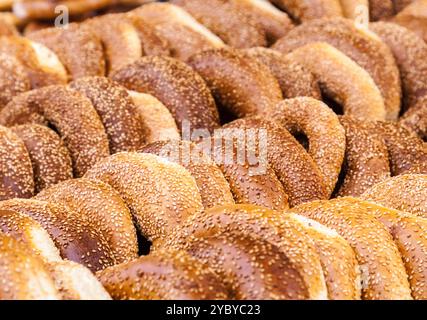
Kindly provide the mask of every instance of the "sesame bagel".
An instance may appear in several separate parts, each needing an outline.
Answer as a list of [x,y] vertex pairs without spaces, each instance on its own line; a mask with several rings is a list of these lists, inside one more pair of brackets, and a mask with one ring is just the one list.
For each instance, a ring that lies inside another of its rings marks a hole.
[[164,250],[157,250],[156,252],[128,263],[115,266],[104,270],[97,273],[97,277],[114,299],[119,300],[211,300],[230,299],[228,291],[222,283],[222,279],[218,276],[206,265],[182,251]]
[[362,199],[374,202],[387,207],[406,212],[425,218],[427,218],[427,199],[426,195],[427,185],[427,175],[417,174],[408,174],[391,178],[377,184],[365,192],[361,197]]
[[16,211],[0,209],[0,232],[13,238],[23,243],[36,255],[45,261],[48,262],[60,261],[61,259],[59,252],[49,235],[46,231],[37,221],[26,215]]
[[0,126],[0,200],[5,200],[17,197],[18,198],[30,198],[34,193],[34,184],[33,171],[30,157],[23,141],[12,131],[6,127]]
[[306,136],[308,140],[309,149],[308,150],[310,155],[316,163],[321,172],[327,188],[328,194],[331,195],[335,187],[344,159],[346,144],[346,140],[345,131],[340,122],[337,116],[328,106],[317,100],[311,98],[302,97],[298,98],[285,100],[277,105],[272,119],[286,128],[289,132],[295,136],[302,134]]
[[274,4],[289,14],[294,19],[298,22],[304,22],[308,20],[323,18],[339,17],[343,16],[343,11],[339,0],[306,0],[302,1],[298,0],[269,0]]
[[80,215],[68,208],[57,204],[31,199],[14,199],[0,202],[0,208],[4,210],[11,210],[30,217],[41,225],[49,234],[59,251],[62,258],[81,264],[87,267],[92,271],[97,271],[116,264],[114,257],[110,248],[108,240],[104,238],[103,234],[99,232],[99,226],[85,216]]
[[321,94],[318,82],[317,82],[312,73],[299,64],[286,58],[284,55],[277,51],[266,48],[258,47],[247,49],[243,52],[259,62],[264,64],[268,67],[270,71],[278,81],[284,98],[288,99],[298,97],[312,97],[321,101]]
[[234,200],[230,190],[230,186],[219,168],[211,159],[208,155],[201,153],[196,144],[187,141],[175,140],[170,141],[163,141],[157,142],[144,146],[140,151],[144,153],[150,153],[167,159],[181,165],[188,170],[195,180],[198,187],[204,208],[206,209],[220,205],[234,204]]
[[411,31],[394,23],[382,22],[379,22],[370,24],[370,29],[374,32],[388,45],[392,52],[401,74],[403,95],[403,105],[404,111],[416,104],[423,96],[427,94],[427,61],[427,44],[419,37]]
[[68,149],[73,162],[73,168],[75,176],[80,177],[95,163],[99,160],[109,155],[108,140],[104,127],[96,111],[92,105],[89,99],[80,93],[63,86],[49,86],[22,94],[14,98],[0,113],[0,123],[7,126],[12,126],[29,123],[37,123],[54,127],[62,138],[65,145]]
[[206,82],[219,105],[226,109],[239,118],[252,115],[268,115],[276,104],[282,99],[282,96],[278,81],[274,77],[266,66],[236,50],[230,49],[217,49],[202,52],[193,56],[188,60],[188,64],[198,73],[199,73]]
[[341,198],[338,203],[343,206],[349,205],[356,206],[375,216],[381,222],[386,226],[393,238],[399,250],[407,272],[412,292],[413,299],[426,300],[427,274],[427,270],[426,266],[427,262],[427,220],[423,218],[415,217],[405,213],[380,206],[374,203],[367,202],[354,198]]
[[63,181],[73,178],[72,162],[68,150],[58,135],[52,130],[47,127],[35,124],[28,124],[12,127],[11,129],[23,142],[29,154],[32,165],[35,185],[35,193],[37,194],[42,190]]
[[[213,32],[227,44],[236,48],[247,48],[257,46],[267,46],[266,31],[259,22],[259,18],[255,19],[247,14],[249,10],[238,6],[236,1],[213,0],[209,1],[197,0],[173,0],[172,3],[181,7],[188,12],[197,20],[207,28]],[[258,13],[261,9],[256,9]]]
[[199,75],[184,63],[172,58],[166,57],[153,57],[144,57],[114,74],[113,79],[127,88],[134,91],[150,94],[157,98],[167,107],[174,117],[179,128],[182,129],[183,122],[187,122],[191,127],[191,129],[205,129],[212,131],[219,126],[219,118],[215,103],[208,88],[200,75]]
[[344,167],[342,169],[343,182],[337,188],[337,196],[359,196],[364,192],[374,185],[390,177],[391,176],[390,161],[387,146],[381,134],[372,130],[370,124],[365,121],[349,116],[342,116],[340,121],[345,130],[346,142],[346,151]]
[[174,118],[168,108],[156,98],[149,94],[145,94],[130,90],[128,92],[136,108],[136,113],[139,114],[140,120],[144,128],[144,139],[147,144],[158,141],[169,140],[180,140],[180,134]]
[[69,24],[67,28],[48,28],[33,32],[26,36],[31,40],[44,45],[54,52],[67,70],[70,79],[74,80],[82,77],[95,76],[102,76],[106,75],[104,55],[101,41],[92,31],[79,24]]
[[42,191],[36,198],[40,200],[62,205],[78,215],[86,217],[97,227],[98,233],[102,233],[107,240],[116,264],[130,261],[138,257],[138,248],[136,236],[136,231],[129,210],[117,192],[108,185],[99,181],[83,179],[75,179],[63,182]]
[[125,88],[104,77],[90,77],[88,78],[81,78],[70,83],[70,87],[89,98],[97,112],[105,128],[109,141],[110,151],[112,154],[124,151],[137,151],[144,143],[144,135],[145,129],[141,120],[136,115],[138,114],[137,109]]
[[19,36],[10,36],[8,37],[0,37],[0,53],[4,53],[15,57],[24,67],[31,82],[31,88],[37,88],[49,85],[65,84],[67,80],[67,72],[56,54],[45,46],[41,44]]
[[324,94],[340,104],[344,110],[344,114],[348,114],[362,119],[373,120],[384,120],[387,114],[382,96],[380,91],[371,77],[367,72],[344,54],[326,43],[319,42],[308,44],[293,51],[286,56],[292,60],[296,61],[309,69],[317,78],[322,83],[322,87]]
[[189,217],[203,210],[201,198],[194,178],[183,167],[151,154],[133,153],[119,153],[99,162],[86,173],[85,177],[89,179],[98,179],[110,185],[118,192],[129,208],[140,232],[150,241],[155,241],[167,234],[174,228],[182,223]]
[[10,55],[1,53],[0,56],[0,110],[10,102],[14,96],[27,91],[31,90],[31,82],[25,68],[19,60],[14,57]]
[[286,54],[304,45],[315,42],[325,42],[335,47],[357,63],[360,66],[368,72],[380,90],[383,97],[386,110],[386,117],[390,120],[396,120],[399,114],[401,97],[401,88],[399,70],[390,50],[376,35],[358,27],[353,22],[342,18],[336,18],[334,19],[324,19],[307,22],[302,25],[295,28],[275,44],[273,48]]
[[366,300],[379,299],[383,300],[404,299],[412,299],[411,292],[404,265],[397,247],[388,231],[384,225],[369,214],[355,206],[346,206],[343,208],[336,204],[338,200],[333,200],[329,201],[317,201],[301,205],[292,209],[292,211],[312,219],[323,224],[339,233],[350,245],[356,253],[356,256],[361,269],[362,291],[362,298]]
[[229,124],[224,128],[238,129],[242,129],[242,133],[249,129],[258,129],[267,131],[267,141],[256,141],[257,145],[264,143],[268,151],[267,158],[282,184],[286,193],[289,197],[289,203],[291,207],[307,202],[328,198],[328,196],[323,176],[316,164],[306,151],[288,131],[274,122],[257,118],[240,119]]
[[59,300],[61,297],[50,274],[42,260],[31,252],[24,244],[16,240],[1,233],[0,236],[0,271],[2,275],[2,280],[0,284],[0,300]]
[[156,33],[161,39],[165,40],[172,57],[185,61],[189,57],[197,52],[209,49],[222,47],[225,45],[222,40],[201,24],[196,21],[191,15],[179,7],[169,3],[152,3],[140,7],[130,12],[129,15],[134,15],[140,17],[154,29]]

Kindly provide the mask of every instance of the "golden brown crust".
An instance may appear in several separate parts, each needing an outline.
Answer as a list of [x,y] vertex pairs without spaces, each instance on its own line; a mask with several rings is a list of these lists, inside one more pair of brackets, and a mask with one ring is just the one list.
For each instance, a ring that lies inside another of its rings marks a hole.
[[186,141],[177,140],[157,142],[144,146],[140,151],[144,153],[151,153],[164,158],[181,165],[188,170],[195,180],[199,190],[204,208],[207,209],[220,205],[225,205],[234,204],[234,200],[228,183],[218,166],[204,153],[200,153],[196,144]]
[[199,75],[184,63],[172,58],[159,56],[157,57],[144,57],[114,74],[113,79],[127,88],[139,92],[147,93],[153,95],[165,105],[170,111],[174,117],[180,130],[185,120],[191,127],[191,129],[205,129],[212,131],[219,126],[219,118],[215,103],[208,88],[200,75]]
[[427,218],[427,197],[426,193],[427,187],[427,175],[417,174],[408,174],[391,178],[377,184],[373,187],[365,192],[360,198],[377,203],[387,207],[406,212],[425,218]]
[[[252,129],[265,130],[267,134],[266,146],[268,151],[267,158],[282,184],[286,193],[289,197],[289,203],[291,207],[307,202],[328,198],[326,187],[321,172],[313,160],[306,151],[287,130],[281,127],[276,123],[258,118],[245,118],[233,122],[225,126],[226,129],[244,129],[242,138],[245,139],[245,130]],[[263,143],[259,137],[257,144]]]
[[55,284],[44,264],[43,261],[36,256],[23,244],[3,234],[0,234],[0,271],[2,275],[2,280],[0,284],[0,300],[41,300],[50,299],[59,300],[61,297],[55,286]]
[[320,170],[329,195],[331,195],[335,187],[344,159],[346,144],[346,140],[345,131],[338,118],[329,107],[321,102],[311,98],[302,97],[298,98],[285,100],[276,106],[276,110],[271,118],[287,129],[289,132],[295,136],[302,134],[307,137],[309,146],[308,151]]
[[54,127],[62,138],[70,153],[73,163],[74,174],[78,177],[82,176],[86,171],[89,168],[99,160],[109,155],[108,140],[104,127],[90,100],[78,92],[63,86],[51,86],[24,93],[14,98],[0,113],[0,123],[7,126],[12,126],[29,123],[48,124]]
[[145,129],[144,132],[145,143],[152,143],[157,141],[172,140],[180,140],[180,133],[174,118],[168,108],[156,98],[149,94],[145,94],[134,91],[128,91],[129,94],[136,108],[136,114],[139,114],[140,120]]
[[346,205],[358,206],[368,213],[373,215],[386,226],[393,238],[399,250],[405,265],[412,291],[412,296],[416,299],[425,300],[427,296],[427,265],[427,220],[422,218],[417,217],[398,211],[380,206],[374,203],[367,202],[353,198],[343,198],[338,201]]
[[144,139],[145,129],[141,120],[138,116],[137,109],[130,96],[125,88],[104,77],[92,77],[78,79],[69,84],[71,88],[83,94],[90,99],[104,126],[109,140],[110,151],[112,154],[124,151],[137,151],[144,143]]
[[329,201],[319,201],[313,202],[296,207],[292,211],[308,217],[317,221],[338,232],[350,245],[355,250],[357,259],[362,272],[362,298],[367,300],[378,299],[412,299],[406,272],[397,247],[394,243],[392,238],[385,226],[372,216],[356,206],[348,205],[341,205],[338,199]]
[[37,221],[49,234],[60,252],[62,258],[70,260],[83,265],[94,271],[100,270],[115,264],[108,242],[98,230],[99,227],[86,217],[78,214],[70,209],[59,205],[37,200],[15,199],[6,201],[0,202],[0,206],[2,209],[15,211],[30,217]]
[[100,39],[91,31],[87,28],[78,24],[69,24],[67,28],[49,28],[27,34],[27,38],[44,45],[55,52],[67,70],[71,79],[75,80],[82,77],[93,76],[104,76],[106,72],[104,56],[102,45]]
[[[35,45],[34,43],[27,39],[19,36],[11,36],[7,37],[0,37],[0,53],[4,53],[13,56],[22,64],[26,71],[31,82],[31,88],[37,88],[50,85],[66,84],[66,72],[63,66],[56,60],[58,59],[54,53],[45,47],[42,47],[43,55],[36,51],[40,49],[40,44]],[[53,67],[49,65],[45,65],[46,61],[42,61],[47,58],[54,60],[56,64]]]
[[392,120],[396,120],[399,114],[401,98],[401,87],[399,71],[391,51],[379,38],[356,26],[353,22],[347,19],[339,18],[333,19],[323,19],[309,22],[293,29],[283,38],[276,43],[273,48],[286,54],[304,45],[315,42],[325,42],[333,46],[345,54],[368,72],[382,93],[387,114],[387,119]]
[[301,65],[288,59],[282,53],[267,48],[257,47],[245,50],[244,53],[266,65],[278,81],[284,98],[288,99],[298,97],[312,97],[321,101],[321,94],[319,85],[312,73]]
[[31,83],[25,68],[19,60],[12,56],[7,54],[0,54],[0,110],[10,102],[14,96],[15,96],[31,89]]
[[36,194],[42,190],[59,182],[73,178],[72,162],[68,150],[58,135],[52,130],[44,126],[33,124],[29,124],[12,127],[11,129],[23,142],[29,154],[32,163]]
[[90,220],[97,229],[107,240],[115,262],[118,263],[128,262],[138,257],[138,248],[135,228],[129,210],[117,192],[108,185],[99,181],[83,179],[75,179],[63,182],[44,190],[37,195],[37,199],[47,201],[53,203],[62,205],[74,212],[79,216],[83,216]]
[[370,24],[370,29],[376,33],[389,47],[392,51],[401,74],[403,95],[403,108],[406,110],[416,104],[421,98],[427,94],[427,45],[423,40],[410,30],[393,23],[381,22]]
[[224,45],[221,39],[216,36],[209,30],[199,23],[188,13],[179,7],[168,3],[152,3],[140,7],[130,12],[129,15],[133,15],[139,17],[149,25],[161,39],[167,42],[171,56],[184,61],[197,52],[209,49],[223,47]]
[[257,115],[266,115],[270,114],[274,107],[282,98],[281,90],[277,81],[266,66],[247,56],[234,49],[217,49],[215,50],[209,50],[193,56],[188,60],[188,64],[205,80],[217,102],[222,106],[238,117]]
[[344,179],[338,191],[338,196],[359,196],[364,192],[377,183],[389,178],[391,175],[388,152],[384,139],[379,133],[373,131],[371,125],[365,121],[360,120],[347,116],[343,116],[340,120],[346,132],[346,148],[345,165],[343,169]]
[[258,46],[267,46],[266,33],[259,21],[259,19],[255,19],[246,13],[248,11],[237,6],[234,1],[216,0],[207,1],[201,0],[173,0],[172,3],[181,7],[187,11],[197,20],[222,39],[226,44],[236,48],[248,48]]
[[97,273],[98,278],[114,299],[119,300],[218,300],[230,299],[229,294],[221,279],[206,265],[182,251],[166,250],[157,250],[156,252],[133,261],[129,263],[119,265],[109,268]]
[[155,241],[169,233],[172,229],[178,226],[191,216],[203,210],[200,194],[194,179],[183,167],[156,156],[148,154],[136,153],[119,153],[99,162],[86,173],[85,177],[89,179],[98,179],[112,186],[120,195],[130,209],[137,227],[144,237],[151,241]]
[[284,217],[275,219],[280,213],[259,207],[239,205],[216,207],[196,216],[169,237],[163,246],[184,250],[208,265],[221,276],[224,282],[231,290],[234,299],[319,299],[326,298],[326,289],[321,269],[319,258],[314,247],[304,239],[309,239],[299,227],[294,225]]
[[304,21],[322,18],[326,18],[339,17],[343,16],[343,12],[339,0],[274,0],[270,1],[288,13],[294,19],[299,22],[304,22]]
[[34,184],[33,171],[30,158],[27,150],[21,139],[8,128],[0,126],[0,200],[5,200],[17,197],[20,198],[30,198],[34,192]]
[[344,54],[327,43],[321,42],[313,42],[297,49],[287,55],[288,58],[301,64],[306,67],[315,75],[322,85],[323,92],[343,107],[344,113],[363,119],[370,120],[383,120],[387,117],[384,102],[380,91],[373,80],[367,72],[356,63]]

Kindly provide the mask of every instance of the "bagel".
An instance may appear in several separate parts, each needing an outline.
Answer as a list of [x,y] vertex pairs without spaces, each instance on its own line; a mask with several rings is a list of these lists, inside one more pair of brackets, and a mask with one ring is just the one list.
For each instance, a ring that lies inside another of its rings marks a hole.
[[[227,44],[236,48],[246,48],[258,46],[267,46],[266,32],[263,25],[259,23],[261,12],[260,8],[242,8],[242,5],[237,5],[237,1],[233,0],[230,1],[218,0],[205,1],[201,0],[172,0],[173,4],[181,7],[188,12],[197,20],[220,38]],[[248,11],[256,10],[257,16],[256,20]],[[270,17],[268,21],[273,21]]]
[[49,234],[59,251],[62,258],[81,264],[87,267],[92,271],[97,271],[116,264],[108,240],[104,238],[103,234],[99,232],[99,226],[93,221],[84,216],[78,214],[70,209],[60,205],[32,199],[14,199],[0,202],[0,208],[3,210],[11,210],[29,217],[38,222]]
[[407,277],[406,272],[397,247],[394,242],[386,227],[369,214],[355,206],[346,206],[342,209],[337,203],[338,200],[330,201],[317,201],[301,205],[291,210],[294,212],[303,215],[323,224],[339,233],[348,242],[355,252],[362,274],[362,298],[366,300],[381,299],[381,300],[406,299],[412,299],[411,292]]
[[[258,118],[246,118],[237,120],[225,126],[226,129],[241,129],[244,131],[251,129],[265,130],[267,133],[268,141],[266,141],[267,153],[267,158],[278,178],[283,185],[286,193],[289,197],[289,203],[291,207],[307,202],[328,198],[326,187],[321,172],[313,160],[306,151],[289,132],[275,123],[267,120],[262,120]],[[256,141],[257,145],[263,141]]]
[[111,267],[97,273],[99,280],[115,300],[127,300],[131,299],[140,300],[209,300],[228,299],[229,295],[220,278],[210,270],[208,266],[195,259],[181,251],[159,250],[155,253],[140,258],[131,262]]
[[423,0],[417,0],[408,5],[394,17],[393,17],[392,21],[404,27],[413,31],[426,41],[427,39],[426,14],[427,16],[427,1]]
[[295,136],[302,134],[307,137],[309,146],[308,150],[310,155],[316,163],[320,170],[329,195],[331,195],[336,185],[344,158],[346,146],[346,140],[345,131],[338,118],[328,106],[317,100],[305,97],[285,100],[277,105],[275,113],[271,118],[284,127]]
[[427,174],[427,151],[424,147],[424,143],[420,138],[397,123],[387,122],[378,122],[372,125],[372,130],[377,132],[383,137],[388,150],[390,163],[391,172],[393,176],[408,173],[420,173]]
[[285,54],[297,49],[302,46],[315,42],[325,42],[335,47],[357,63],[360,66],[368,72],[380,90],[383,97],[386,110],[387,119],[392,120],[396,120],[399,114],[401,98],[401,87],[399,71],[390,49],[374,34],[362,28],[357,28],[356,24],[349,20],[341,18],[326,19],[311,21],[295,28],[275,44],[273,48]]
[[3,234],[0,234],[0,271],[2,275],[2,280],[0,283],[0,300],[59,300],[61,297],[55,286],[55,284],[42,260],[35,255],[23,244]]
[[324,93],[342,106],[344,113],[363,119],[370,120],[384,120],[387,114],[382,96],[380,91],[369,74],[352,60],[342,53],[333,47],[325,43],[318,42],[309,44],[299,48],[287,55],[288,58],[301,64],[309,69],[318,79],[322,85]]
[[18,31],[15,26],[6,19],[0,16],[0,36],[14,36],[18,35]]
[[374,185],[390,177],[391,176],[390,161],[387,147],[383,138],[378,132],[373,132],[372,127],[365,121],[360,120],[347,116],[343,116],[340,120],[345,130],[346,140],[346,148],[345,165],[342,171],[343,180],[337,191],[337,196],[359,196],[364,192]]
[[343,16],[343,11],[339,0],[306,0],[302,1],[298,0],[269,0],[274,4],[289,14],[294,19],[298,22],[304,22],[310,20],[322,18],[335,17],[339,17]]
[[19,94],[31,90],[31,83],[25,68],[19,60],[12,56],[5,54],[0,53],[0,110],[11,101],[13,97]]
[[157,142],[155,141],[174,140],[180,140],[180,134],[176,122],[168,108],[152,95],[140,93],[135,91],[128,91],[129,94],[136,108],[136,113],[139,115],[145,129],[144,139],[147,144]]
[[138,248],[135,228],[133,224],[131,215],[127,207],[117,192],[108,185],[98,181],[92,181],[85,179],[76,179],[63,182],[44,190],[37,195],[36,199],[50,202],[62,205],[74,212],[79,216],[83,216],[92,221],[93,224],[97,226],[98,233],[102,233],[107,240],[113,256],[116,263],[122,263],[130,261],[138,257]]
[[159,100],[167,107],[174,117],[180,130],[185,122],[189,123],[192,129],[206,129],[212,132],[215,128],[219,127],[219,118],[215,103],[210,93],[208,88],[202,78],[188,66],[184,63],[169,57],[150,57],[142,58],[136,62],[120,70],[114,74],[113,79],[127,88],[134,91],[151,94]]
[[187,62],[206,82],[217,102],[237,117],[241,117],[255,115],[269,115],[275,105],[282,100],[282,96],[278,81],[274,77],[266,66],[236,50],[230,49],[217,49],[202,52],[191,57]]
[[360,300],[361,293],[360,270],[355,253],[346,240],[340,236],[333,230],[326,227],[315,221],[300,215],[285,213],[293,224],[301,225],[304,231],[311,239],[319,254],[320,259],[328,291],[328,298],[331,300]]
[[299,64],[289,60],[282,54],[274,50],[258,47],[256,48],[246,49],[244,53],[248,55],[252,58],[258,60],[258,62],[265,64],[278,81],[284,98],[288,99],[292,98],[305,96],[306,97],[312,97],[321,101],[321,92],[318,84],[312,73]]
[[68,150],[58,135],[52,130],[46,127],[35,124],[30,124],[13,127],[10,129],[23,141],[28,152],[32,163],[36,194],[46,188],[65,180],[72,179],[73,177],[72,162]]
[[110,150],[111,154],[124,151],[137,151],[144,143],[144,137],[145,129],[141,120],[137,116],[137,109],[126,89],[115,83],[107,78],[101,77],[92,77],[88,78],[81,78],[70,83],[70,87],[89,98],[97,112],[105,128],[109,140]]
[[90,30],[79,24],[69,24],[67,28],[48,28],[33,32],[27,35],[30,40],[44,45],[54,52],[67,70],[70,79],[74,80],[82,77],[95,76],[104,76],[106,72],[105,67],[104,53],[100,39]]
[[104,288],[94,275],[86,268],[80,264],[68,261],[62,261],[48,264],[48,269],[55,282],[57,288],[62,297],[62,300],[111,300],[111,298]]
[[207,210],[202,214],[193,217],[183,227],[178,229],[168,237],[161,247],[184,250],[211,267],[214,271],[220,275],[226,285],[231,288],[235,299],[327,299],[327,293],[319,257],[308,236],[300,228],[284,218],[277,212],[259,207],[240,205],[218,207]]
[[[107,66],[107,75],[139,59],[142,55],[142,45],[137,31],[132,24],[119,18],[115,18],[115,15],[107,15],[90,19],[83,22],[83,26],[87,27],[92,32],[99,38],[103,46],[105,54]],[[105,27],[108,26],[108,31],[106,32]]]
[[234,204],[234,200],[229,185],[221,171],[207,155],[199,152],[196,144],[186,141],[174,140],[176,141],[167,141],[157,142],[144,146],[140,151],[144,153],[150,153],[165,158],[170,161],[181,165],[188,170],[195,180],[198,187],[204,208],[206,209],[220,205]]
[[427,44],[419,37],[414,33],[405,28],[392,23],[379,22],[370,25],[371,30],[378,34],[385,43],[391,48],[401,73],[403,94],[403,112],[412,108],[411,112],[419,113],[423,105],[423,99],[427,92],[427,86],[425,85],[427,78],[425,75],[427,72],[427,63],[425,62],[427,58]]
[[401,211],[413,214],[423,218],[427,218],[427,199],[426,195],[427,185],[427,175],[417,174],[408,174],[391,178],[377,184],[363,194],[361,198],[381,205]]
[[293,28],[293,24],[292,22],[286,13],[278,9],[268,1],[264,0],[230,0],[231,7],[241,12],[246,15],[257,24],[261,26],[266,35],[268,44],[273,44],[277,40],[287,34],[287,32]]
[[189,14],[177,6],[167,3],[150,3],[131,11],[128,15],[134,15],[139,17],[154,29],[156,33],[159,37],[167,42],[171,56],[184,61],[190,56],[200,51],[213,48],[219,48],[225,45],[220,38],[215,35],[209,30],[199,23]]
[[371,203],[352,198],[343,198],[339,200],[339,205],[345,206],[349,205],[357,206],[369,213],[373,215],[386,226],[393,238],[399,250],[406,268],[412,292],[412,296],[416,299],[425,300],[427,294],[426,290],[427,284],[427,270],[426,266],[427,260],[427,236],[426,232],[427,228],[427,220],[422,218],[412,216]]
[[66,70],[54,52],[41,44],[34,42],[22,37],[16,36],[12,36],[8,37],[0,37],[0,53],[4,53],[13,56],[22,64],[26,71],[31,82],[31,88],[37,88],[49,85],[65,84],[67,79]]
[[36,221],[30,217],[15,211],[5,210],[1,209],[0,212],[0,232],[13,238],[23,243],[33,252],[44,261],[49,262],[62,261],[58,250],[45,229]]
[[394,16],[395,11],[394,10],[394,0],[369,0],[369,6],[370,16],[372,21],[376,21],[386,19],[391,17]]
[[17,197],[20,198],[30,198],[34,192],[34,184],[32,164],[27,149],[21,139],[8,128],[0,126],[0,200],[5,200]]
[[401,126],[413,131],[422,139],[427,142],[427,95],[422,98],[418,99],[419,101],[413,106],[401,117],[399,122]]
[[85,177],[89,179],[97,179],[111,185],[118,192],[129,208],[138,229],[146,239],[153,242],[163,237],[173,228],[181,224],[189,217],[203,210],[201,198],[195,180],[183,167],[156,156],[148,154],[136,153],[119,153],[99,162],[86,173]]
[[108,139],[104,127],[96,111],[88,98],[75,91],[62,86],[50,86],[22,94],[14,98],[0,113],[0,123],[7,126],[12,126],[29,123],[48,124],[56,129],[63,140],[65,145],[68,149],[73,162],[73,168],[75,176],[80,177],[95,163],[100,159],[109,156]]
[[58,13],[56,11],[57,6],[65,6],[71,15],[77,15],[102,8],[113,3],[111,0],[92,0],[88,1],[82,0],[66,0],[62,1],[58,0],[51,1],[43,0],[21,0],[13,2],[13,11],[20,19],[51,19],[56,17]]

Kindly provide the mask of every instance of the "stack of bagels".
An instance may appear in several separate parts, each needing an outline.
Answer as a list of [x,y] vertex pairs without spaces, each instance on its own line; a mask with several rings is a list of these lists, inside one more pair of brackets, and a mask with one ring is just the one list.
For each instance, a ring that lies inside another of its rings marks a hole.
[[[0,87],[0,275],[0,299],[147,299],[225,299],[251,300],[278,299],[362,300],[427,299],[427,42],[427,0],[359,1],[331,0],[173,0],[166,2],[121,0],[73,1],[0,1]],[[64,10],[71,23],[55,27]]]

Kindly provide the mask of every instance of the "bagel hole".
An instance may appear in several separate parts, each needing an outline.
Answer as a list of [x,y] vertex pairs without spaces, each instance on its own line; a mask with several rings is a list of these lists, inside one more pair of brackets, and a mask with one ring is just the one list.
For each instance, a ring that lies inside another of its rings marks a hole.
[[344,184],[345,179],[347,174],[348,169],[348,165],[346,160],[345,159],[342,165],[341,170],[339,174],[338,179],[333,192],[331,198],[337,198],[340,190]]
[[137,232],[138,247],[139,255],[141,256],[145,256],[149,254],[151,250],[152,242],[147,239],[139,232]]
[[232,112],[228,109],[217,102],[218,111],[219,113],[221,126],[232,122],[238,119],[238,117]]
[[298,142],[303,146],[306,151],[310,150],[309,149],[309,140],[307,136],[306,136],[304,132],[296,132],[298,133],[293,133],[293,135]]
[[323,92],[322,93],[322,98],[323,102],[327,105],[338,115],[344,115],[344,111],[343,106],[339,103],[333,98]]

